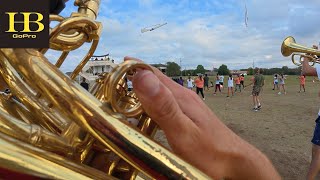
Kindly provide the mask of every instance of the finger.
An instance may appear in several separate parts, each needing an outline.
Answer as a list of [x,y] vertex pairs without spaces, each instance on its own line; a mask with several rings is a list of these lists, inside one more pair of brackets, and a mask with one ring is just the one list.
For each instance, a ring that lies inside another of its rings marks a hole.
[[[167,85],[171,87],[169,88],[176,88],[180,86],[180,85],[173,81],[168,77],[165,75],[158,69],[154,67],[152,67],[154,71],[154,72],[158,77],[160,80],[161,81]],[[144,62],[143,61],[137,58],[131,57],[130,56],[126,56],[125,58],[124,56],[124,61],[129,60],[135,60],[140,62]]]
[[132,57],[128,56],[125,56],[124,59],[124,61],[129,60],[133,60],[141,62],[143,62],[143,61],[137,58]]
[[[156,76],[158,77],[160,81],[166,85],[176,98],[177,97],[181,97],[181,91],[183,91],[187,93],[192,96],[193,96],[193,100],[197,99],[196,100],[196,101],[201,102],[199,97],[198,96],[194,96],[196,94],[190,93],[193,92],[186,88],[182,88],[181,85],[180,85],[173,81],[169,77],[165,75],[158,69],[154,67],[152,67]],[[124,61],[129,60],[135,60],[140,62],[144,62],[141,60],[133,57],[127,56],[124,59]],[[178,101],[179,105],[182,105],[181,101]],[[182,99],[186,100],[185,97]],[[181,99],[183,98],[179,98],[177,99]],[[195,97],[197,98],[194,98]],[[184,102],[185,104],[185,101]]]
[[[158,77],[160,80],[161,81],[167,85],[171,87],[168,88],[172,89],[170,88],[176,88],[180,86],[182,86],[173,81],[168,77],[165,75],[158,69],[154,67],[152,67],[154,71],[154,72]],[[132,57],[128,56],[126,56],[125,58],[124,56],[124,61],[129,60],[135,60],[140,62],[144,62],[143,61],[137,58]]]
[[[213,115],[213,114],[210,109],[206,106],[202,99],[200,99],[198,95],[193,91],[181,86],[181,85],[171,80],[168,76],[164,75],[161,71],[156,68],[154,70],[155,74],[159,79],[172,93],[183,113],[191,119],[197,126],[202,127],[206,125],[205,121],[213,118],[207,117],[202,116],[205,115],[209,115],[207,114]],[[200,119],[199,118],[199,117],[204,117]]]
[[167,133],[172,134],[176,134],[177,132],[186,131],[187,126],[193,126],[190,119],[182,112],[173,95],[169,89],[165,86],[163,84],[152,72],[145,70],[140,70],[133,78],[134,90],[142,105],[142,106],[149,116]]
[[[206,118],[199,119],[198,117],[202,117],[204,113],[205,114],[208,114],[213,115],[213,114],[210,109],[206,106],[196,93],[188,89],[183,87],[175,82],[167,76],[163,74],[160,70],[154,67],[152,67],[155,74],[159,79],[172,93],[183,113],[187,115],[193,122],[197,124],[197,126],[201,126],[201,121],[207,120],[206,119]],[[144,62],[142,60],[135,58],[127,56],[124,59],[124,61],[129,60],[135,60],[140,62]],[[190,106],[190,104],[195,104],[195,106]],[[208,117],[207,119],[211,119],[213,119]],[[205,111],[206,113],[203,112]]]

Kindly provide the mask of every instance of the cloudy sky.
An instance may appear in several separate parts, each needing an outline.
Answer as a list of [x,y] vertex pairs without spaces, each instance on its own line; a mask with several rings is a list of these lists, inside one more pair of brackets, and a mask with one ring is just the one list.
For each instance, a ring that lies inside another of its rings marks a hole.
[[[168,61],[174,61],[180,65],[180,58],[183,69],[195,68],[198,64],[202,64],[207,70],[225,64],[231,69],[237,69],[251,67],[254,60],[256,66],[265,68],[286,66],[293,67],[289,57],[282,57],[280,50],[281,42],[288,36],[293,36],[299,44],[309,46],[320,43],[320,28],[318,24],[320,17],[320,0],[314,0],[303,1],[299,0],[173,0],[101,0],[101,4],[98,19],[103,25],[103,30],[98,48],[94,55],[98,55],[110,53],[117,63],[121,62],[124,56],[138,57],[148,63],[164,63]],[[72,53],[62,68],[64,72],[71,71],[82,58],[89,45],[87,45]],[[73,5],[74,0],[69,0],[66,9],[62,12],[62,16],[69,16],[70,12],[77,11]],[[150,32],[141,33],[142,28],[163,23],[168,24]],[[48,55],[49,59],[54,62],[57,56],[56,52],[50,51]],[[248,11],[248,26],[245,25],[245,3]]]

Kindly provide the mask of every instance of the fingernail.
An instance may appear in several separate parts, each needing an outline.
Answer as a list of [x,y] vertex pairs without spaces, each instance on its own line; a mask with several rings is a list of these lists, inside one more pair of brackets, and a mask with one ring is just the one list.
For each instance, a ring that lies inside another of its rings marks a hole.
[[134,89],[136,89],[140,93],[148,97],[152,97],[158,94],[158,93],[160,89],[159,79],[150,71],[146,70],[140,70],[142,71],[138,71],[136,75],[134,77]]

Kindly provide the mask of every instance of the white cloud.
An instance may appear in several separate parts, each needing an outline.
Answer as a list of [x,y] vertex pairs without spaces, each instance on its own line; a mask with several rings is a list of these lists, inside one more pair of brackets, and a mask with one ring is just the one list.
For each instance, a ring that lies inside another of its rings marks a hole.
[[265,55],[265,59],[272,59],[272,55]]
[[[280,50],[281,44],[285,37],[291,35],[295,37],[298,43],[309,46],[313,44],[318,44],[320,33],[316,24],[320,14],[318,10],[320,2],[316,0],[310,0],[307,4],[297,0],[271,0],[267,1],[255,0],[247,1],[249,21],[247,29],[244,24],[244,5],[242,1],[230,0],[196,1],[182,0],[175,3],[165,3],[155,0],[140,0],[135,3],[131,0],[129,7],[121,6],[128,1],[102,0],[100,12],[98,20],[103,23],[103,31],[98,49],[95,54],[102,54],[109,53],[119,62],[124,56],[128,55],[143,59],[148,63],[161,63],[172,60],[182,59],[182,66],[188,68],[194,68],[200,63],[208,69],[224,64],[232,69],[249,68],[254,60],[256,66],[265,67],[276,67],[287,66],[294,67],[288,57],[282,57]],[[152,25],[165,22],[169,24],[155,30],[141,34],[140,29]],[[65,69],[75,65],[82,53],[77,53],[66,64]]]
[[150,7],[153,3],[155,1],[151,0],[138,0],[140,6],[146,7]]

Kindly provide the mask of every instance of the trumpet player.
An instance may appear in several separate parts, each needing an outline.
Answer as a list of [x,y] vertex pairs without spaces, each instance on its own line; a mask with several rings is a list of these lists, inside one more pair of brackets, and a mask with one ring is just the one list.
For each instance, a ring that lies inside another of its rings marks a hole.
[[[314,180],[316,177],[320,169],[320,110],[319,110],[317,119],[315,121],[316,124],[315,127],[312,140],[311,139],[312,145],[312,158],[310,166],[308,172],[307,176],[307,180]],[[312,76],[318,76],[319,79],[320,77],[320,66],[319,64],[315,64],[315,68],[310,66],[309,63],[309,59],[308,57],[304,57],[304,59],[302,63],[302,73],[303,75]],[[314,49],[317,49],[317,46],[313,46]],[[320,96],[320,90],[318,95]]]

